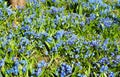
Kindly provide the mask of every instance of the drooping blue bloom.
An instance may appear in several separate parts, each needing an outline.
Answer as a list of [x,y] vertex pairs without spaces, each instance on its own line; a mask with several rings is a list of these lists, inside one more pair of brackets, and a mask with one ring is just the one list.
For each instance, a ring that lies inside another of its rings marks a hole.
[[71,0],[75,3],[78,3],[78,0]]
[[54,23],[57,24],[59,23],[60,18],[57,14],[55,20],[54,18]]
[[103,45],[107,45],[109,40],[109,38],[105,39],[104,43],[103,44]]
[[7,41],[3,41],[1,46],[4,47],[9,43],[9,40],[5,40]]
[[92,15],[91,13],[89,18],[91,19],[89,20],[94,20],[96,17],[96,15],[92,13]]
[[82,74],[77,74],[77,77],[88,77],[86,75]]
[[54,38],[55,36],[55,40],[56,38],[57,40],[62,38],[64,34],[64,30],[60,30],[55,34]]
[[29,44],[30,42],[28,41],[30,40],[25,37],[22,37],[20,42],[20,46],[25,46]]
[[61,64],[60,68],[57,69],[57,71],[60,75],[60,77],[65,77],[67,75],[72,73],[72,67],[71,66],[66,64],[67,63],[62,63],[62,66]]
[[61,71],[60,76],[61,77],[65,77],[66,75],[67,74],[63,71]]
[[26,60],[22,60],[21,59],[20,64],[26,65],[27,64]]
[[59,12],[58,11],[58,9],[56,7],[52,6],[50,12],[52,14]]
[[107,77],[115,77],[114,72],[110,72],[109,76]]
[[77,53],[74,58],[78,59],[80,57]]
[[30,3],[34,3],[34,5],[37,5],[38,1],[36,0],[30,0]]
[[38,43],[38,45],[41,49],[42,48],[45,46],[40,40]]
[[95,47],[96,47],[100,44],[99,43],[97,40],[93,40],[90,42],[90,46]]
[[23,53],[24,52],[26,48],[22,46],[21,50],[20,48],[19,51],[21,53]]
[[107,18],[102,19],[102,21],[105,27],[110,27],[112,24],[113,23],[112,18],[111,20],[108,16]]
[[76,65],[74,66],[78,66],[80,71],[81,69],[82,71],[82,67],[80,62],[78,62],[74,64]]
[[108,37],[106,40],[105,38],[105,42],[104,40],[102,47],[104,50],[107,50],[107,46],[109,39]]
[[31,52],[32,51],[27,51],[26,54],[28,56],[30,56]]
[[22,68],[22,72],[25,73],[27,70],[27,66],[25,66]]
[[39,76],[42,71],[42,68],[38,68],[36,72],[35,73],[36,76]]
[[9,34],[7,37],[8,40],[11,40],[13,36],[13,34]]
[[47,63],[43,60],[39,62],[37,66],[39,68],[46,67],[47,65]]
[[63,7],[59,8],[58,9],[59,13],[60,12],[64,11],[65,8]]
[[114,54],[116,53],[112,52],[110,53],[112,57],[116,55]]
[[76,39],[77,41],[77,37],[74,33],[72,36],[72,37],[67,40],[67,42],[69,45],[73,45],[75,42]]
[[45,37],[49,36],[48,35],[48,33],[46,32],[42,32],[42,35]]
[[5,63],[3,58],[1,61],[0,59],[0,67],[2,67]]
[[13,74],[18,75],[19,72],[18,67],[19,66],[14,66],[13,69],[13,71],[14,69]]
[[87,58],[91,56],[90,51],[87,51],[85,55],[84,54],[84,58]]
[[11,11],[13,10],[9,8],[5,9],[7,10],[7,13],[9,16],[15,12]]
[[103,66],[100,68],[100,72],[104,72],[108,71],[108,66],[101,65]]
[[8,52],[11,52],[13,50],[10,48],[8,48]]
[[41,0],[41,2],[45,3],[47,1],[45,0]]
[[120,55],[117,55],[116,58],[116,60],[119,64],[120,62]]
[[109,59],[106,57],[104,57],[98,61],[100,62],[98,63],[103,64],[110,64]]
[[51,53],[59,51],[58,50],[58,49],[55,45],[54,47],[52,47]]
[[81,23],[80,21],[80,26],[84,26],[85,24],[85,22],[83,20]]
[[17,66],[14,66],[6,71],[7,73],[8,74],[14,73],[12,74],[17,75],[18,75],[19,71]]
[[2,9],[0,9],[0,16],[4,15],[3,14]]
[[51,43],[53,39],[54,38],[51,37],[47,38],[46,42],[47,41],[49,43]]
[[15,64],[13,65],[18,67],[19,65],[19,61],[17,60],[13,63]]
[[89,0],[90,3],[95,3],[97,1],[95,0]]
[[42,71],[42,67],[46,67],[47,65],[47,63],[43,60],[39,62],[37,66],[37,70],[35,71],[34,72],[35,75],[38,76],[39,76]]
[[5,72],[8,74],[10,74],[14,72],[15,71],[11,68],[12,69],[9,69]]
[[52,2],[56,2],[56,0],[52,0]]
[[64,42],[62,40],[56,44],[57,49],[58,48],[63,45]]
[[[26,25],[27,26],[23,26],[22,25],[21,30],[27,31],[30,30],[30,26]],[[31,21],[30,20],[30,22],[31,22]]]
[[90,18],[87,17],[86,19],[86,23],[89,24],[90,24]]
[[98,4],[103,4],[103,0],[89,0],[89,3],[98,3],[96,4],[100,3]]

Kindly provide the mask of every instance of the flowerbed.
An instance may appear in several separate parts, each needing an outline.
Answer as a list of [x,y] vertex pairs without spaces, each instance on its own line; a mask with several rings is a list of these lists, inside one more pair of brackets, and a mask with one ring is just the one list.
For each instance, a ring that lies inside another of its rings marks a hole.
[[7,77],[15,76],[22,77],[39,77],[37,76],[44,77],[85,77],[119,77],[120,75],[120,32],[120,1],[114,0],[27,0],[27,4],[25,9],[21,10],[20,9],[16,10],[12,10],[11,7],[8,7],[6,1],[0,0],[1,4],[0,5],[0,58],[0,76]]

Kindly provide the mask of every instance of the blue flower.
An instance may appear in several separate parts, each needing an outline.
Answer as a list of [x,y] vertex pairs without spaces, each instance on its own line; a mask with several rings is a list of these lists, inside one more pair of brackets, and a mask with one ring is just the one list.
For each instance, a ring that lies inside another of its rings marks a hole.
[[101,21],[104,25],[106,27],[110,27],[112,25],[113,21],[113,20],[108,17],[106,18],[101,19]]
[[22,68],[22,72],[25,73],[27,69],[27,66],[25,66]]
[[110,64],[109,61],[110,60],[106,57],[104,57],[98,61],[100,62],[98,63],[103,64]]
[[41,0],[41,2],[45,3],[47,1],[45,0]]
[[71,0],[75,3],[78,3],[78,0]]
[[51,9],[51,14],[57,13],[58,11],[58,9],[56,7],[52,6]]
[[20,64],[26,65],[27,64],[26,60],[22,60],[21,59]]
[[19,61],[17,60],[13,63],[15,64],[13,65],[18,67],[19,63]]
[[30,0],[30,2],[35,4],[35,5],[39,2],[36,0]]
[[112,72],[111,71],[108,77],[115,77],[114,73]]
[[77,74],[77,77],[88,77],[86,75],[82,74]]
[[54,37],[56,38],[54,39],[58,39],[57,40],[62,38],[63,34],[64,34],[64,30],[59,30]]
[[17,66],[14,66],[5,72],[7,72],[7,74],[9,74],[13,73],[14,75],[18,75],[19,71]]
[[0,16],[4,15],[3,14],[2,10],[0,8]]
[[63,71],[61,71],[60,77],[65,77],[66,75],[67,74]]
[[90,3],[96,3],[103,4],[103,0],[89,0]]
[[67,42],[69,45],[73,45],[75,42],[76,39],[77,41],[77,37],[74,33],[72,36],[72,37],[67,40]]
[[37,67],[40,68],[48,66],[47,65],[47,64],[43,59],[42,61],[38,63]]
[[96,15],[92,13],[92,15],[91,13],[89,18],[91,19],[89,20],[94,20],[96,17]]
[[100,68],[100,72],[104,72],[108,71],[108,66],[101,65],[103,66]]
[[19,49],[19,52],[22,53],[25,51],[25,47],[21,47],[23,48]]
[[13,9],[8,8],[6,9],[9,16],[14,13],[12,10]]
[[0,59],[0,67],[2,67],[5,63],[3,58],[1,61]]
[[22,37],[20,43],[21,48],[23,46],[25,46],[29,44],[29,39],[25,38],[27,37]]
[[30,56],[31,52],[32,51],[27,51],[26,54],[28,56]]
[[63,43],[65,42],[61,41],[57,43],[56,46],[58,48],[63,45]]
[[13,36],[13,34],[9,34],[7,37],[8,40],[11,40]]
[[52,0],[52,2],[56,2],[56,0]]
[[85,22],[83,20],[81,23],[80,21],[80,26],[84,26],[85,24]]
[[51,43],[53,39],[54,38],[51,37],[47,38],[46,42],[47,41],[49,43]]
[[8,48],[8,52],[11,52],[13,50],[10,48]]
[[35,73],[36,76],[39,76],[42,71],[42,68],[38,68],[38,69]]
[[78,62],[74,64],[76,65],[74,66],[78,66],[80,71],[81,69],[82,71],[82,67],[80,62]]
[[97,40],[93,40],[90,42],[90,46],[95,47],[96,47],[100,44],[99,43]]
[[[30,26],[26,25],[27,26],[23,26],[22,25],[21,30],[27,31],[30,30]],[[30,22],[31,22],[31,21],[30,20]]]
[[10,69],[9,69],[5,72],[8,74],[15,72],[14,71],[14,69],[12,68]]
[[117,55],[116,58],[116,62],[117,60],[120,64],[120,55]]
[[62,63],[61,67],[57,69],[58,73],[60,73],[60,77],[65,77],[67,75],[72,73],[72,67],[71,66],[66,64],[67,63]]
[[14,69],[13,74],[18,75],[19,72],[18,67],[19,66],[14,66],[13,69],[13,71]]
[[51,53],[55,51],[58,51],[58,49],[55,45],[54,47],[52,47]]
[[106,40],[105,38],[105,42],[104,40],[102,47],[104,50],[107,50],[107,46],[109,39],[108,37]]

